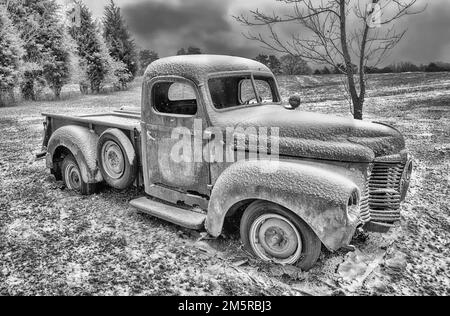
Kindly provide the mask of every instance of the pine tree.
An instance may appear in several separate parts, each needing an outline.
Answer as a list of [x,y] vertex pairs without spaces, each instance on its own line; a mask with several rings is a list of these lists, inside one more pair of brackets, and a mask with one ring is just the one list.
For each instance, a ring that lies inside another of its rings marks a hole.
[[18,82],[19,76],[20,59],[23,54],[23,50],[22,46],[23,44],[18,36],[18,32],[13,26],[6,13],[1,7],[0,9],[0,107],[3,106],[9,105],[14,102],[14,89]]
[[70,60],[69,48],[67,44],[64,28],[58,17],[58,13],[59,7],[55,0],[25,0],[23,1],[11,1],[8,7],[8,10],[24,44],[25,53],[23,59],[24,63],[23,72],[23,79],[21,85],[22,94],[25,99],[36,100],[39,93],[47,84],[54,92],[57,98],[59,97],[61,89],[69,80],[70,74],[69,70]]
[[93,93],[99,93],[109,72],[108,58],[108,54],[104,51],[102,41],[104,40],[98,34],[98,30],[91,13],[85,4],[81,4],[81,27],[73,26],[69,27],[69,33],[77,44],[77,52],[79,59],[79,66],[86,74],[79,76],[87,81],[80,81],[80,90],[85,93],[89,87]]
[[109,4],[105,9],[103,22],[104,30],[103,34],[108,47],[110,55],[117,61],[123,62],[132,76],[129,78],[133,79],[138,71],[137,56],[135,45],[128,30],[124,20],[122,17],[120,8],[111,0]]
[[[133,80],[132,74],[129,71],[126,64],[123,62],[110,55],[109,49],[107,48],[106,44],[103,40],[100,41],[101,53],[108,66],[108,72],[104,79],[102,83],[102,89],[104,85],[108,85],[112,86],[116,90],[125,90],[129,82]],[[101,24],[98,27],[99,31],[98,34],[101,34]]]
[[23,66],[21,70],[22,78],[20,85],[22,96],[25,100],[35,100],[45,85],[45,80],[43,77],[43,69],[41,63],[43,59],[41,37],[41,25],[43,21],[42,16],[45,12],[44,7],[39,6],[38,0],[27,0],[22,2],[16,1],[9,2],[8,11],[14,25],[19,32],[20,37],[24,44]]
[[71,61],[70,62],[72,48],[69,43],[70,42],[68,35],[64,26],[58,18],[57,11],[60,8],[52,1],[51,5],[47,9],[47,13],[51,16],[47,20],[47,32],[48,36],[44,44],[45,54],[44,52],[43,71],[43,75],[48,85],[54,93],[56,98],[60,98],[61,91],[64,85],[70,81]]

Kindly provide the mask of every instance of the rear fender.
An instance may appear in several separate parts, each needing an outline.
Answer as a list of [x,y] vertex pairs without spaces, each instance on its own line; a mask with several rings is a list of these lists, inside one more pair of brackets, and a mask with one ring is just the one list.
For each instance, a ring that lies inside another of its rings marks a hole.
[[82,175],[83,181],[87,183],[97,183],[103,181],[101,174],[97,166],[97,146],[99,138],[95,133],[86,128],[80,126],[71,125],[58,128],[50,138],[47,149],[47,167],[53,170],[58,170],[57,164],[61,161],[57,154],[62,149],[68,149],[76,159]]
[[349,179],[335,172],[299,162],[275,161],[260,161],[243,161],[233,164],[221,174],[213,189],[209,205],[206,227],[209,233],[217,238],[221,233],[224,221],[228,212],[233,206],[242,201],[256,199],[269,201],[282,206],[296,214],[311,227],[318,237],[327,248],[333,251],[349,244],[359,223],[359,218],[354,214],[349,214],[347,210],[349,198],[356,193],[358,204],[360,199],[360,192],[356,184]]

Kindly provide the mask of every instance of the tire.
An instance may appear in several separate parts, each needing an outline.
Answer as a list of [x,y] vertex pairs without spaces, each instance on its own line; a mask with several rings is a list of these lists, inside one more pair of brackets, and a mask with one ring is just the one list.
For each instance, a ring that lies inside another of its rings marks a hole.
[[82,178],[80,169],[76,160],[72,154],[68,154],[63,160],[61,168],[62,178],[68,190],[72,190],[79,193],[83,195],[90,195],[95,193],[96,189],[96,184],[91,184],[84,182]]
[[97,149],[98,157],[98,161],[101,173],[105,182],[110,186],[117,189],[125,189],[131,186],[135,180],[137,175],[137,157],[134,148],[129,139],[123,132],[117,129],[107,129],[100,137]]
[[[309,226],[297,216],[279,205],[265,201],[256,201],[249,205],[243,215],[241,220],[240,231],[241,239],[246,249],[255,256],[265,261],[271,261],[281,264],[285,264],[296,265],[303,270],[307,271],[312,268],[319,258],[321,251],[321,242]],[[257,242],[264,237],[263,242]]]

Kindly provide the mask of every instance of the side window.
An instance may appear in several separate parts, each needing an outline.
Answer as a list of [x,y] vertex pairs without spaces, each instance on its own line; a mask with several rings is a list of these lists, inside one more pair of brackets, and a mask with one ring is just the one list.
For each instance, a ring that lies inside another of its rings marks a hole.
[[197,97],[194,89],[190,84],[175,82],[159,82],[154,84],[152,90],[152,96],[153,106],[157,112],[166,114],[183,115],[195,115],[197,112]]

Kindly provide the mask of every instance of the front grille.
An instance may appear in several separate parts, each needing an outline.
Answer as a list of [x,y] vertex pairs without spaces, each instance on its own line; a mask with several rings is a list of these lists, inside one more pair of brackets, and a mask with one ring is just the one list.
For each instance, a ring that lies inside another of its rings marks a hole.
[[401,201],[400,186],[402,175],[405,165],[404,163],[396,163],[376,162],[373,167],[372,173],[369,180],[369,203],[371,218],[372,222],[393,223],[400,220],[400,205]]

